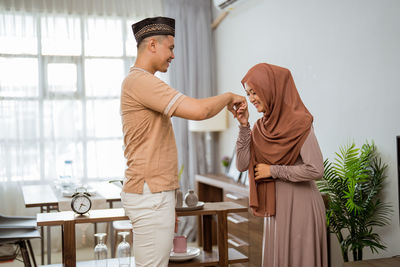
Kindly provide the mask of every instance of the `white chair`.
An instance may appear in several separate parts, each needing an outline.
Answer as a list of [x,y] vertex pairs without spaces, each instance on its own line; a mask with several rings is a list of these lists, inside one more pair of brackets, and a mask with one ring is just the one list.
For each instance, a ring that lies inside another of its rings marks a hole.
[[[37,266],[34,254],[32,248],[31,244],[30,239],[37,238],[41,238],[39,231],[37,230],[37,226],[36,217],[20,216],[5,216],[0,214],[0,245],[9,244],[13,244],[18,245],[20,250],[25,267],[32,267],[31,260],[32,259],[34,267]],[[5,257],[11,259],[15,258],[16,254]]]

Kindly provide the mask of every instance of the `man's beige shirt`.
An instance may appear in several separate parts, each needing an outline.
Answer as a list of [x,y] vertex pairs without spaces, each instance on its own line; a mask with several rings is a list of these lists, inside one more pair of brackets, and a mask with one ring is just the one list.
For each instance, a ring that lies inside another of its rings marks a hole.
[[144,182],[146,182],[153,193],[164,191],[173,190],[179,187],[177,175],[178,171],[177,156],[177,151],[174,134],[170,118],[185,96],[169,86],[161,80],[150,73],[140,69],[132,68],[122,84],[121,101],[121,113],[125,148],[124,153],[127,163],[127,168],[125,172],[125,181],[123,187],[123,192],[134,193],[142,193]]

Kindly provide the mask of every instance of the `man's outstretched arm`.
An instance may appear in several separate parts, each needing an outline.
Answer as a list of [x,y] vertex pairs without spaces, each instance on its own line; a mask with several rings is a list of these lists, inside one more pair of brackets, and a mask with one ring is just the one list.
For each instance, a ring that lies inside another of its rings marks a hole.
[[236,117],[236,111],[241,104],[246,102],[245,97],[228,92],[223,94],[211,97],[200,99],[192,98],[186,96],[176,109],[173,114],[173,116],[180,117],[185,119],[194,120],[202,120],[210,118],[217,114],[226,106],[231,113]]

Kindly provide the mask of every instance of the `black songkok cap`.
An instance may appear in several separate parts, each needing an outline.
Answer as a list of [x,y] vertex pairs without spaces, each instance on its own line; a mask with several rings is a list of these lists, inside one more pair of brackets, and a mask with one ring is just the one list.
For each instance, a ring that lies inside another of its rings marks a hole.
[[132,25],[132,29],[138,46],[143,39],[150,36],[159,35],[171,35],[175,37],[175,19],[170,18],[166,17],[155,17],[151,18],[147,18],[136,23]]

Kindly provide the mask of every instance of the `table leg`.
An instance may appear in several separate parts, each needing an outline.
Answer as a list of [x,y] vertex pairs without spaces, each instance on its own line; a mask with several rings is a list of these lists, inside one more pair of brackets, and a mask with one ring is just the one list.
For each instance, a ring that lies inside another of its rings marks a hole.
[[31,265],[28,251],[26,245],[26,244],[24,240],[21,240],[17,242],[17,243],[20,249],[22,257],[24,264],[25,267],[31,267]]
[[[114,240],[115,236],[114,238],[113,222],[107,222],[109,223],[109,227],[110,231],[109,232],[110,240],[111,254],[111,258],[115,258],[115,253]],[[110,200],[109,205],[110,209],[114,208],[113,207],[113,202],[111,201]]]
[[[94,234],[98,233],[97,232],[97,224],[95,221],[94,226]],[[94,238],[94,246],[96,246],[97,245],[96,238]]]
[[51,227],[49,226],[47,226],[47,264],[51,264]]
[[62,240],[63,238],[62,250],[63,266],[66,267],[76,267],[76,250],[75,229],[75,222],[73,221],[65,221],[63,226],[62,227],[62,236],[63,234]]
[[[41,229],[40,233],[41,237],[41,263],[42,265],[46,264],[44,262],[44,227],[42,226],[40,227]],[[40,213],[43,213],[44,211],[43,206],[41,206],[40,209]]]
[[30,254],[32,258],[33,266],[36,267],[37,267],[37,265],[33,250],[30,240],[28,240],[30,239],[26,240],[26,243]]
[[[46,227],[47,237],[47,264],[51,264],[51,227],[49,226]],[[50,213],[52,208],[51,206],[45,206],[45,212]]]
[[228,266],[229,255],[228,254],[228,246],[227,239],[228,241],[227,217],[227,213],[224,211],[219,211],[218,213],[217,211],[218,221],[218,246],[219,260],[220,266]]
[[204,215],[203,218],[203,251],[211,252],[212,250],[212,215]]
[[197,244],[199,247],[203,247],[203,224],[202,217],[203,216],[199,215],[197,217]]

